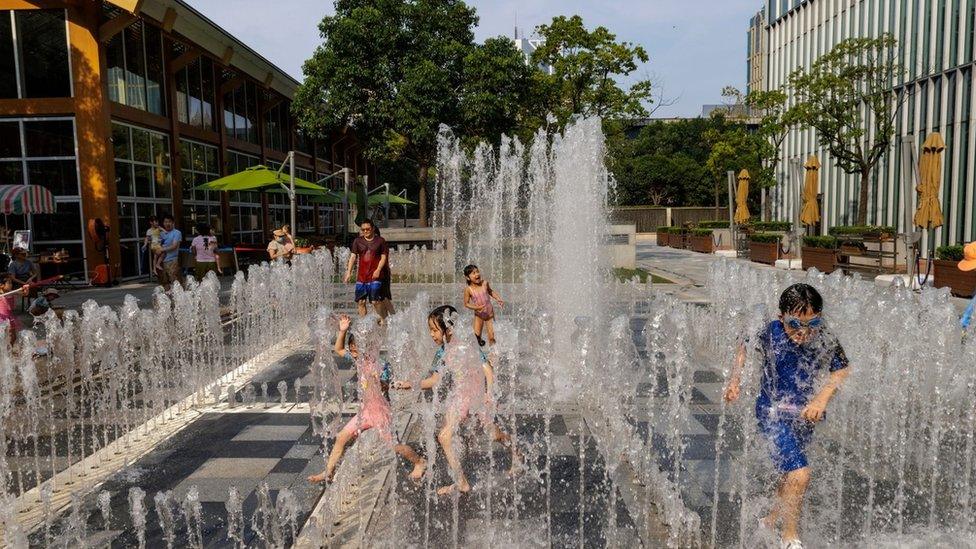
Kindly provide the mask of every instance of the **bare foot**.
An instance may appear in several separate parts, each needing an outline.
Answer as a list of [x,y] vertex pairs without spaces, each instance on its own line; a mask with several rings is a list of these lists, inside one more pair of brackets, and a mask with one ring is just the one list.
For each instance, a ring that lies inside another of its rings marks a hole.
[[462,494],[468,493],[470,490],[470,486],[466,481],[449,485],[441,487],[437,491],[437,496],[442,496],[452,494],[456,490]]
[[414,481],[419,481],[423,476],[425,472],[427,463],[425,459],[422,459],[416,463],[412,471],[409,475],[409,478]]
[[324,471],[324,472],[314,475],[309,476],[307,480],[311,483],[315,484],[330,483],[332,482],[332,478],[333,476],[331,471]]

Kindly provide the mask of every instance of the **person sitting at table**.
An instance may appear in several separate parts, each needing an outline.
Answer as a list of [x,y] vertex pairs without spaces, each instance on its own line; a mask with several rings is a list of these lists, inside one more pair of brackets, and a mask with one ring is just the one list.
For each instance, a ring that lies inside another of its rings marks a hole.
[[28,259],[26,251],[22,248],[14,248],[12,252],[13,259],[8,266],[7,270],[12,276],[12,282],[15,289],[32,283],[36,281],[38,277],[39,271],[37,267],[32,261]]
[[61,296],[57,289],[49,287],[43,290],[40,295],[31,302],[28,311],[32,316],[37,317],[42,316],[50,310],[54,310],[59,319],[62,315],[62,309],[53,307],[51,302]]

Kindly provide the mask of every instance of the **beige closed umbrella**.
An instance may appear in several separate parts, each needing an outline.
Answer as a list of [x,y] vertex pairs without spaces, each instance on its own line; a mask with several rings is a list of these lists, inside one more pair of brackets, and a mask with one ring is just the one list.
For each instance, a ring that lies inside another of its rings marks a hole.
[[821,165],[817,156],[811,155],[805,165],[805,178],[802,198],[803,202],[800,218],[801,223],[808,226],[812,226],[819,222],[821,218],[817,201],[817,197],[819,192],[819,170]]
[[739,174],[737,179],[738,183],[736,191],[736,208],[734,216],[735,223],[742,224],[748,222],[750,215],[747,203],[748,199],[750,176],[749,172],[744,168]]
[[914,218],[915,225],[922,228],[932,229],[942,226],[944,222],[939,196],[942,176],[942,155],[945,149],[945,144],[940,133],[930,134],[922,145],[922,156],[919,163],[920,182],[917,188],[919,195],[919,202]]

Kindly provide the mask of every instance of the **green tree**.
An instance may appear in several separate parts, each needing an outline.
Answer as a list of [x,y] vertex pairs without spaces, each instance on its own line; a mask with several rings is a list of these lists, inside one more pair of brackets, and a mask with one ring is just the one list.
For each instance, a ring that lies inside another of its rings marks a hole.
[[617,42],[614,34],[601,25],[592,31],[587,30],[580,16],[557,16],[550,24],[537,27],[536,32],[545,42],[532,53],[531,63],[551,67],[553,74],[539,73],[537,76],[546,107],[545,112],[550,112],[564,125],[573,115],[580,114],[587,116],[596,115],[606,118],[633,117],[647,117],[647,105],[652,101],[653,87],[650,80],[640,80],[625,91],[616,82],[617,77],[626,76],[637,70],[639,62],[648,62],[648,55],[642,47],[628,42]]
[[449,125],[459,136],[491,139],[517,128],[522,114],[515,106],[528,100],[533,77],[513,47],[493,38],[480,47],[474,44],[473,29],[477,22],[474,9],[459,0],[335,0],[335,15],[325,17],[319,26],[323,41],[303,67],[305,81],[297,92],[292,108],[301,125],[311,134],[321,137],[336,129],[353,128],[364,145],[365,155],[375,162],[399,162],[415,167],[421,224],[426,223],[429,175],[436,160],[436,139],[440,123]]
[[904,69],[897,61],[897,42],[889,33],[876,38],[846,39],[815,61],[809,69],[799,69],[790,76],[790,84],[797,101],[797,112],[800,120],[815,129],[820,144],[828,150],[834,163],[846,173],[860,175],[859,197],[857,203],[857,224],[866,224],[869,192],[872,172],[892,144],[895,131],[895,120],[908,95],[903,91],[894,91],[892,87],[904,73]]

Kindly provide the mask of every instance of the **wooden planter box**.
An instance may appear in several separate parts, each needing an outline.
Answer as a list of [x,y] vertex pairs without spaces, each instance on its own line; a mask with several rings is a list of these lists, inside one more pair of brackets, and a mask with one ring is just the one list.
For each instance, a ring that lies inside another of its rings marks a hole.
[[669,233],[665,232],[656,232],[656,242],[658,246],[669,246]]
[[958,297],[972,297],[976,291],[976,271],[963,271],[958,268],[958,262],[954,261],[938,260],[934,260],[934,287],[939,288],[946,287],[950,288],[952,294]]
[[683,241],[684,239],[683,235],[677,234],[669,234],[668,239],[668,246],[674,248],[679,249],[683,249],[684,245]]
[[690,242],[690,246],[693,251],[710,254],[714,252],[714,244],[712,236],[697,236],[693,235],[689,237]]
[[836,267],[836,258],[837,252],[834,250],[816,247],[804,247],[801,248],[802,254],[802,268],[806,270],[814,268],[823,273],[830,273],[834,271]]
[[749,256],[751,261],[761,263],[773,265],[779,258],[779,243],[768,243],[749,241]]

